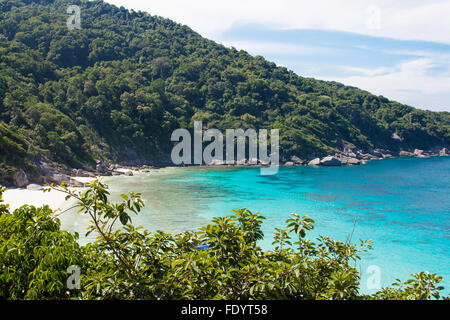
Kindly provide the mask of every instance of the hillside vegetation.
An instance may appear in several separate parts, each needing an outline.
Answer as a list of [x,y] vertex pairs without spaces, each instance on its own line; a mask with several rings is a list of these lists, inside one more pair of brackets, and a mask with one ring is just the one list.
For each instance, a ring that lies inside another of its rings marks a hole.
[[[202,37],[186,26],[142,12],[134,12],[98,1],[32,0],[16,1],[0,0],[0,182],[10,182],[13,173],[22,168],[32,175],[37,171],[33,161],[40,155],[73,168],[92,163],[96,160],[118,161],[131,159],[165,160],[171,149],[170,134],[177,128],[192,128],[192,120],[202,120],[207,127],[225,128],[279,128],[281,133],[281,153],[285,156],[320,156],[332,153],[350,143],[361,149],[384,148],[395,150],[410,148],[428,148],[450,145],[450,114],[419,110],[355,88],[336,83],[304,78],[259,56],[253,57],[246,52],[230,49]],[[67,7],[75,4],[81,7],[81,30],[69,30],[66,24],[68,18]],[[395,132],[402,138],[401,143],[391,138]]]

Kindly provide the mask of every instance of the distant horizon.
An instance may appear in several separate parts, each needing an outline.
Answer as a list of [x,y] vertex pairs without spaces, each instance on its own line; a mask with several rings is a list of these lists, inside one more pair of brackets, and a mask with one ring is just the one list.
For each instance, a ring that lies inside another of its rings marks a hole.
[[[259,1],[257,7],[253,0],[248,0],[244,4],[233,0],[228,4],[208,5],[202,0],[187,4],[177,0],[155,1],[144,3],[137,1],[105,0],[111,4],[163,17],[188,26],[203,36],[225,46],[247,51],[251,55],[259,55],[304,77],[327,81],[334,81],[361,89],[419,109],[450,113],[450,21],[444,19],[438,20],[436,16],[450,9],[450,1],[431,1],[426,6],[417,1],[400,1],[393,7],[386,1],[347,3],[335,7],[327,0],[320,0],[320,16],[314,5],[286,0],[275,9],[266,1]],[[323,9],[324,3],[337,12],[333,14]],[[289,10],[299,7],[303,8],[294,14]],[[346,10],[348,14],[342,18],[338,15]]]

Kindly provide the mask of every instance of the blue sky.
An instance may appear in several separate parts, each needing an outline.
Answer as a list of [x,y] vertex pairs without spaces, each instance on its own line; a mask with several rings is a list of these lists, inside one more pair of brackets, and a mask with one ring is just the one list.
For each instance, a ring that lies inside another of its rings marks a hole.
[[336,81],[355,86],[419,108],[440,111],[450,111],[450,18],[450,0],[432,0],[422,1],[410,0],[384,1],[347,0],[343,1],[327,0],[304,1],[292,0],[238,0],[219,1],[209,0],[155,0],[149,1],[127,0],[106,0],[111,3],[131,9],[146,11],[154,15],[159,15],[187,25],[204,36],[227,46],[245,50],[254,55],[260,55],[303,76]]

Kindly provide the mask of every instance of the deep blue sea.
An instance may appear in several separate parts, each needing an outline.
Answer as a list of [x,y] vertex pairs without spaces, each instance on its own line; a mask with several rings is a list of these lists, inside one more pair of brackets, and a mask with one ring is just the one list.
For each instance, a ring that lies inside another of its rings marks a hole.
[[265,248],[270,248],[274,227],[283,227],[291,212],[310,216],[316,221],[315,230],[309,233],[308,238],[313,240],[319,235],[327,235],[344,242],[352,231],[356,218],[356,226],[352,240],[372,239],[374,249],[363,255],[358,267],[362,275],[361,289],[366,293],[375,292],[366,286],[367,268],[374,265],[379,268],[382,286],[390,285],[396,278],[407,280],[410,273],[427,271],[444,276],[445,294],[450,294],[450,157],[433,157],[428,159],[404,158],[372,161],[363,166],[327,167],[281,167],[277,175],[269,176],[260,175],[259,167],[215,167],[167,168],[132,177],[111,177],[104,180],[111,188],[113,199],[118,200],[119,193],[131,191],[142,192],[147,207],[140,215],[133,218],[134,224],[142,225],[151,231],[160,230],[171,232],[195,229],[207,223],[212,217],[232,214],[232,209],[247,208],[266,217],[263,227],[266,237],[260,244]]

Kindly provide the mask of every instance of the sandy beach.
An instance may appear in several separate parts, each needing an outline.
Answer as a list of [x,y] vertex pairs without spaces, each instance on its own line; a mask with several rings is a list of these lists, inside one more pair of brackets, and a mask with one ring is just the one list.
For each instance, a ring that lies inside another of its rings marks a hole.
[[9,204],[11,212],[25,205],[29,205],[37,207],[41,207],[47,205],[54,210],[62,210],[74,201],[70,199],[65,201],[66,194],[58,191],[53,190],[48,193],[44,193],[43,191],[39,191],[23,189],[8,189],[3,195],[3,199],[5,203]]
[[[29,205],[37,207],[48,205],[53,210],[64,210],[70,207],[75,202],[74,198],[66,200],[65,198],[68,194],[54,190],[44,193],[43,190],[31,190],[23,188],[11,188],[3,193],[3,199],[5,203],[9,204],[11,212],[24,205]],[[95,179],[90,177],[74,177],[70,178],[85,184]],[[73,190],[81,190],[84,188],[70,188]]]

